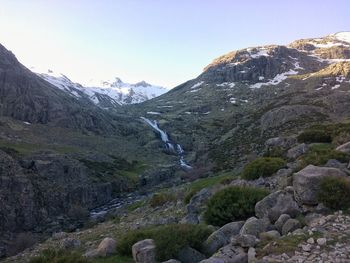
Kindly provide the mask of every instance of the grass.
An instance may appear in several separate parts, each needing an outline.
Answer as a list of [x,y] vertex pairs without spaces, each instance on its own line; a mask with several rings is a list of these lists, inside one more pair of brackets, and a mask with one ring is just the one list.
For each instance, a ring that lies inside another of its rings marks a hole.
[[335,159],[341,162],[348,162],[350,157],[350,155],[342,152],[338,151],[335,150],[333,145],[331,144],[313,144],[309,149],[306,154],[303,155],[300,159],[302,162],[302,166],[304,167],[310,164],[315,165],[322,165],[326,164],[327,161],[331,159]]
[[197,180],[191,183],[188,187],[186,191],[184,201],[185,203],[189,203],[190,199],[197,193],[201,190],[205,188],[213,186],[221,183],[231,179],[234,179],[235,175],[234,174],[233,176],[231,172],[227,172],[217,176],[200,179]]
[[146,201],[142,200],[138,201],[137,201],[127,207],[127,210],[130,212],[134,211],[139,208],[145,205],[146,205]]

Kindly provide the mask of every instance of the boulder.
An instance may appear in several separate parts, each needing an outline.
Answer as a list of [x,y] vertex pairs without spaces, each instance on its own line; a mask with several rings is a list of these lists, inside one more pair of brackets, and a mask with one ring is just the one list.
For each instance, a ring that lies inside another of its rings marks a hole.
[[256,261],[256,252],[255,248],[251,247],[248,250],[247,257],[248,255],[248,263],[255,263]]
[[285,235],[289,233],[290,232],[292,232],[297,229],[301,226],[299,221],[295,219],[288,219],[285,223],[282,228],[282,235]]
[[287,220],[291,219],[290,215],[286,214],[282,214],[275,223],[275,226],[277,230],[281,233],[282,233],[282,229],[283,225],[287,222]]
[[179,251],[178,255],[178,259],[179,259],[181,263],[197,263],[207,258],[203,255],[203,254],[196,250],[192,248],[187,246]]
[[248,257],[243,248],[239,247],[232,246],[231,244],[228,245],[222,248],[215,254],[211,257],[200,262],[201,263],[246,263],[248,259]]
[[346,163],[342,163],[335,159],[331,159],[329,160],[328,160],[326,164],[323,166],[327,167],[338,168],[336,169],[345,170],[347,168],[347,164]]
[[257,239],[256,236],[252,235],[249,235],[243,234],[232,238],[231,241],[232,244],[238,246],[245,248],[254,247],[255,247],[257,243]]
[[336,148],[337,151],[340,151],[346,153],[350,153],[350,142],[348,142],[346,143],[341,145]]
[[270,194],[256,204],[255,209],[255,213],[258,218],[262,218],[267,217],[271,222],[275,222],[279,218],[281,214],[288,214],[292,217],[298,216],[301,212],[301,211],[298,205],[294,200],[293,195],[284,190],[280,190]]
[[287,158],[290,159],[296,159],[307,152],[308,148],[308,146],[304,143],[297,145],[287,151]]
[[319,167],[312,165],[308,165],[307,167],[293,175],[293,185],[295,193],[295,197],[298,203],[308,205],[317,205],[318,203],[317,197],[317,193],[319,189],[320,183],[322,179],[329,176],[336,177],[344,177],[347,175],[340,170],[335,168],[323,167]]
[[244,224],[244,221],[240,221],[238,222],[232,222],[225,225],[211,234],[204,243],[203,246],[207,254],[211,255],[217,251],[222,247],[226,245],[230,242],[231,237],[238,235],[241,229]]
[[174,259],[172,259],[168,260],[161,263],[183,263],[179,261]]
[[133,258],[136,263],[156,263],[156,247],[154,241],[151,239],[146,239],[135,243],[132,247],[132,252]]
[[277,181],[277,189],[279,189],[281,190],[288,186],[291,186],[292,184],[292,178],[293,170],[289,168],[285,168],[278,170],[278,172],[276,173]]
[[261,232],[266,232],[271,226],[270,220],[266,218],[258,219],[254,217],[252,217],[248,219],[242,227],[240,231],[240,234],[246,234],[253,235],[257,237],[258,237]]
[[97,252],[99,256],[104,257],[112,254],[115,253],[116,249],[117,242],[112,238],[108,238],[108,237],[102,240],[97,249]]

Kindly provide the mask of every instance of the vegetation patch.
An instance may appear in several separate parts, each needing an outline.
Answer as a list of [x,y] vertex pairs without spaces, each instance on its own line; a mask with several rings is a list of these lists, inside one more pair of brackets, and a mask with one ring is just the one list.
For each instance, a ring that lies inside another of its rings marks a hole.
[[217,184],[227,184],[225,183],[229,180],[233,180],[234,179],[234,175],[225,173],[225,174],[220,175],[201,179],[199,179],[191,183],[187,189],[185,194],[184,201],[187,205],[190,202],[191,198],[201,190],[205,188],[210,187]]
[[176,200],[176,196],[173,194],[165,192],[161,192],[153,195],[151,199],[149,200],[150,206],[154,208],[154,207],[158,207],[163,205],[169,202],[172,202]]
[[130,256],[132,252],[132,246],[137,242],[146,239],[154,239],[156,246],[156,250],[157,260],[162,261],[177,257],[179,251],[184,247],[189,246],[201,251],[201,243],[211,234],[212,230],[208,226],[200,225],[173,224],[171,225],[167,225],[147,228],[130,231],[120,239],[118,246],[119,253],[125,256]]
[[218,226],[222,226],[230,222],[246,219],[254,215],[255,204],[269,194],[265,189],[254,188],[252,187],[229,187],[218,192],[210,199],[207,205],[207,209],[204,215],[205,220],[210,224]]
[[311,145],[311,146],[305,155],[303,155],[300,159],[302,162],[302,166],[304,167],[310,164],[315,165],[322,165],[326,164],[328,160],[333,159],[337,160],[341,162],[346,162],[349,160],[350,156],[349,154],[338,151],[335,150],[333,145],[329,144],[314,144],[316,145]]
[[286,165],[286,161],[281,158],[271,157],[260,157],[246,165],[243,171],[241,177],[247,180],[254,180],[259,178],[260,177],[267,177],[271,176],[280,169],[284,167]]
[[88,263],[87,259],[83,257],[83,256],[76,252],[64,250],[46,249],[38,256],[33,258],[28,262],[31,263],[49,263],[47,262],[54,263]]
[[320,188],[318,192],[318,200],[323,203],[327,207],[336,210],[345,210],[350,208],[350,180],[345,178],[337,177],[326,177],[321,181]]

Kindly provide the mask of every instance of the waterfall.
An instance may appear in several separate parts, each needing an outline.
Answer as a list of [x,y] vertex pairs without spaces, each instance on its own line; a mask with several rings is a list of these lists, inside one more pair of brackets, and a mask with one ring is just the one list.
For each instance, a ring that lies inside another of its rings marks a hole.
[[155,120],[150,120],[144,117],[140,118],[144,121],[155,130],[159,133],[166,149],[180,157],[179,163],[181,167],[187,170],[193,169],[192,168],[185,160],[185,152],[180,144],[175,144],[169,140],[169,136],[166,132],[159,128],[159,123]]

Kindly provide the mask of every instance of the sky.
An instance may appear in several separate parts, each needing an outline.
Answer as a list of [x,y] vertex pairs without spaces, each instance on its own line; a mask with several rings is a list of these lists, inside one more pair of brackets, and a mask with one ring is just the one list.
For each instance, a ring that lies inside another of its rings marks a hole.
[[119,76],[124,82],[134,83],[142,80],[171,88],[199,75],[205,66],[217,57],[233,50],[265,44],[287,44],[296,39],[322,36],[341,31],[350,31],[350,4],[348,0],[231,0],[74,0],[0,0],[0,43],[13,52],[22,64],[28,67],[34,66],[37,70],[44,71],[50,69],[64,74],[74,81],[84,83],[94,80],[104,80]]

